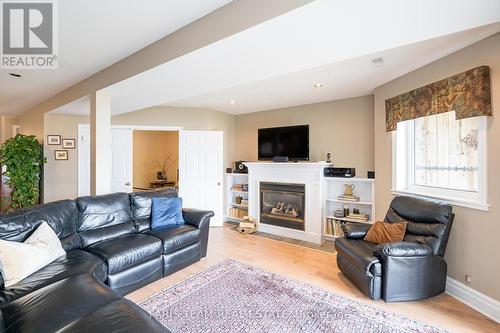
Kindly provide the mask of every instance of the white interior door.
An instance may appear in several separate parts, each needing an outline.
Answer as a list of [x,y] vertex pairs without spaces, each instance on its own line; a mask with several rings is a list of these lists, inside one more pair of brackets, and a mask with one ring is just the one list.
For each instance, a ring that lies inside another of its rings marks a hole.
[[[112,141],[112,171],[111,188],[112,192],[132,192],[132,130],[128,129],[121,129],[111,128]],[[90,195],[90,129],[89,125],[81,124],[78,128],[78,135],[79,141],[78,148],[78,196],[86,196]]]
[[215,216],[211,220],[211,226],[222,226],[223,216],[223,131],[179,131],[179,191],[182,198],[184,207],[211,210],[215,212]]
[[86,196],[90,195],[90,127],[87,125],[81,125],[81,123],[78,127],[78,142],[77,146],[78,152],[78,196]]
[[127,193],[132,192],[132,149],[133,151],[132,142],[132,129],[120,129],[112,128],[111,133],[112,170],[111,177],[111,192],[125,192]]

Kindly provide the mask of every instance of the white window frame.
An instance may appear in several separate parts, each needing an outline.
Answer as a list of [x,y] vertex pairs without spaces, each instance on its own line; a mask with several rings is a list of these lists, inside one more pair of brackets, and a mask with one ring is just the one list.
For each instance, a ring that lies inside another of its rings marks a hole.
[[407,121],[398,123],[398,128],[404,131],[392,131],[392,186],[391,193],[398,195],[408,195],[431,198],[446,201],[453,205],[476,209],[484,211],[488,211],[490,206],[487,201],[487,117],[480,117],[479,121],[478,136],[478,192],[472,192],[434,187],[416,185],[414,182],[414,142],[415,120]]

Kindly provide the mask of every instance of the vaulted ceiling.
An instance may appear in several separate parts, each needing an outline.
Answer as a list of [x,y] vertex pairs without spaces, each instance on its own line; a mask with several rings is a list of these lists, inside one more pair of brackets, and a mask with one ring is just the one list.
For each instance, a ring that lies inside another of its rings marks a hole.
[[[483,0],[469,1],[445,0],[396,0],[374,1],[357,0],[345,1],[317,0],[294,10],[121,82],[109,87],[113,97],[113,113],[118,114],[161,104],[170,106],[207,107],[235,114],[244,113],[370,94],[375,87],[447,55],[500,31],[500,1]],[[372,60],[376,58],[383,58],[382,67],[373,66]],[[322,88],[313,88],[318,82]]]
[[[456,51],[500,31],[500,1],[494,0],[386,0],[382,1],[360,0],[343,1],[317,0],[305,5],[108,87],[112,95],[112,114],[120,114],[158,105],[207,107],[235,114],[244,113],[370,94],[375,87]],[[65,74],[58,73],[34,74],[31,83],[29,75],[21,80],[25,86],[9,86],[0,90],[0,112],[17,112],[86,76],[205,14],[223,5],[229,1],[167,1],[153,2],[153,9],[145,11],[139,4],[107,22],[89,8],[79,15],[96,18],[89,22],[61,6],[69,17],[60,21],[73,19],[87,27],[87,31],[75,27],[74,38],[60,43],[72,54],[71,63],[63,64]],[[67,108],[63,113],[88,113],[88,108],[81,108],[82,102],[78,108]],[[104,10],[109,15],[114,7],[106,2]],[[372,60],[382,58],[382,64],[375,65]],[[7,84],[2,76],[0,83],[4,88]],[[130,22],[134,22],[133,29],[129,29]],[[163,5],[171,8],[154,8]],[[135,10],[141,15],[132,15]]]
[[176,1],[154,0],[105,0],[66,1],[57,1],[59,65],[57,70],[19,70],[13,71],[24,76],[19,79],[7,75],[14,70],[0,70],[0,115],[16,114],[25,111],[60,91],[69,87],[171,33],[230,2],[232,0],[188,0]]

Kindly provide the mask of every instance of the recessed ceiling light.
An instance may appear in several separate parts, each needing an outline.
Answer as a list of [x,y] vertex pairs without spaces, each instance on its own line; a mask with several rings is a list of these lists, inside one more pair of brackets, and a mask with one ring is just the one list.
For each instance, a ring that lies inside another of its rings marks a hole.
[[379,58],[375,58],[371,60],[373,66],[376,67],[383,67],[385,65],[384,60],[382,57],[377,57]]
[[9,73],[10,76],[18,78],[22,77],[22,75],[21,74],[13,73]]
[[235,104],[235,100],[230,100],[229,103],[231,104]]
[[320,88],[323,87],[323,84],[319,83],[318,83],[314,84],[315,89],[316,88]]

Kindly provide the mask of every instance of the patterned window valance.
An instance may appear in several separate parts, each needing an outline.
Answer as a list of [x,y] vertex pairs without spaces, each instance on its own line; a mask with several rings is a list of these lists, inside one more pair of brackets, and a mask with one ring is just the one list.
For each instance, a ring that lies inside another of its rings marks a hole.
[[398,122],[451,111],[455,110],[457,119],[461,119],[478,116],[492,116],[490,90],[490,68],[487,66],[481,66],[467,71],[419,88],[392,98],[385,100],[386,112],[386,131],[391,131],[396,130]]

